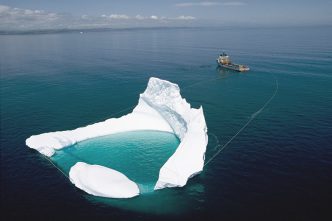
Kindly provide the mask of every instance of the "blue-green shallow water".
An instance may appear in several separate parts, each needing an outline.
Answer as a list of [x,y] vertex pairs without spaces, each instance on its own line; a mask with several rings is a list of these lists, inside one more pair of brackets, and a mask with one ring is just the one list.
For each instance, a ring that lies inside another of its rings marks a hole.
[[[332,31],[331,27],[310,28],[230,29],[174,29],[130,30],[86,33],[82,35],[74,33],[31,35],[0,36],[1,106],[1,190],[2,216],[8,219],[20,218],[64,220],[70,218],[109,220],[203,219],[246,220],[250,219],[263,220],[329,220],[332,191],[331,187],[332,181],[332,113]],[[88,195],[74,187],[67,179],[35,151],[28,149],[25,145],[25,139],[31,135],[51,131],[71,129],[97,122],[130,112],[116,113],[124,108],[135,105],[150,76],[155,76],[178,83],[182,89],[183,96],[195,107],[203,105],[209,132],[207,159],[215,152],[216,136],[223,145],[264,103],[274,93],[276,77],[279,83],[279,90],[274,100],[214,161],[205,168],[203,173],[190,180],[186,187],[160,191],[127,201],[107,202]],[[225,49],[232,57],[235,62],[247,64],[252,68],[250,72],[242,74],[216,69],[215,60],[221,49]]]
[[[124,209],[142,212],[160,214],[167,214],[178,213],[186,209],[190,209],[184,207],[183,203],[176,203],[177,196],[170,192],[164,193],[162,191],[154,192],[154,187],[158,179],[159,171],[162,166],[175,151],[179,144],[179,140],[174,134],[170,133],[154,131],[133,131],[105,136],[92,139],[81,142],[58,151],[51,158],[54,163],[63,171],[68,175],[70,168],[78,162],[83,162],[105,166],[116,170],[125,174],[130,179],[138,184],[140,191],[140,196],[133,199],[110,199],[85,195],[88,200]],[[165,208],[164,205],[166,199],[170,199],[170,206]]]
[[68,176],[70,168],[78,162],[85,162],[89,164],[95,164],[111,168],[123,173],[130,179],[138,184],[141,193],[148,193],[153,192],[154,186],[158,179],[159,171],[162,166],[175,151],[179,144],[179,140],[174,134],[170,133],[154,131],[136,131],[132,132],[120,133],[96,138],[87,140],[57,151],[51,158],[63,172],[64,171]]

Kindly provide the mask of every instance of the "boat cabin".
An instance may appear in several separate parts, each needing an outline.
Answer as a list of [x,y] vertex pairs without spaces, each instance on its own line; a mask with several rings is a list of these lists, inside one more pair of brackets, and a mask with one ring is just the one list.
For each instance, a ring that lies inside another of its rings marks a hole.
[[231,64],[231,61],[228,55],[224,52],[221,54],[220,53],[219,60],[218,58],[220,64],[226,65]]

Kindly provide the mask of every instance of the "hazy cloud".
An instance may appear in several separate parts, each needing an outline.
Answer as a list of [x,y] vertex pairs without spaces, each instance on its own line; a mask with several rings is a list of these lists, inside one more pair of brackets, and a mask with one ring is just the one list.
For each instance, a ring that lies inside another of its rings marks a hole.
[[154,20],[158,20],[158,16],[153,15],[151,16],[149,17]]
[[9,7],[4,5],[0,5],[0,13],[2,13],[7,11],[11,8]]
[[197,6],[202,7],[219,6],[243,6],[247,4],[243,2],[217,2],[203,1],[201,2],[188,2],[178,3],[174,5],[177,7],[193,7]]
[[191,16],[185,16],[183,15],[178,17],[175,19],[184,20],[192,20],[197,19],[195,17]]
[[246,3],[242,2],[225,2],[221,4],[224,6],[243,6],[248,5]]
[[141,20],[145,19],[145,17],[140,15],[136,15],[135,18],[139,20]]
[[190,20],[194,20],[194,16],[183,15],[176,17],[168,17],[153,15],[145,16],[141,15],[131,16],[124,14],[105,14],[98,16],[88,16],[90,15],[75,16],[67,14],[47,12],[42,10],[37,10],[13,8],[4,5],[0,5],[0,31],[23,30],[34,30],[57,29],[72,29],[105,28],[116,28],[139,27],[151,27],[167,25],[172,26],[185,25],[190,24]]
[[183,3],[178,3],[174,5],[177,7],[186,7],[201,6],[213,6],[221,4],[218,2],[185,2]]
[[108,17],[112,19],[128,19],[131,18],[127,15],[123,14],[112,14]]

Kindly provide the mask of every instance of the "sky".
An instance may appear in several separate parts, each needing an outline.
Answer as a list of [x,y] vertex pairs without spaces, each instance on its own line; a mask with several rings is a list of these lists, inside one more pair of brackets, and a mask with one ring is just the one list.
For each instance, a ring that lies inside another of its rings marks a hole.
[[162,1],[154,0],[73,0],[0,0],[0,31],[23,30],[66,29],[109,28],[148,27],[219,26],[283,26],[328,25],[332,24],[332,0],[164,0]]

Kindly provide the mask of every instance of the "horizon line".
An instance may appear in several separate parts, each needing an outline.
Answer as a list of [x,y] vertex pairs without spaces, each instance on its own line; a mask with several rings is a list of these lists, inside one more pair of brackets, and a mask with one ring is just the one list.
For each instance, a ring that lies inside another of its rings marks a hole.
[[134,30],[138,30],[169,29],[222,29],[243,28],[247,29],[262,28],[302,28],[309,27],[307,28],[320,27],[331,27],[332,29],[332,24],[303,24],[281,25],[282,24],[276,25],[267,25],[259,24],[243,25],[240,24],[236,25],[213,25],[207,26],[209,25],[187,26],[164,26],[142,27],[119,27],[97,28],[74,28],[42,29],[20,30],[0,30],[0,35],[25,35],[32,34],[30,35],[37,34],[35,35],[42,34],[49,34],[64,33],[83,32],[81,33],[88,32],[96,32],[119,31]]

